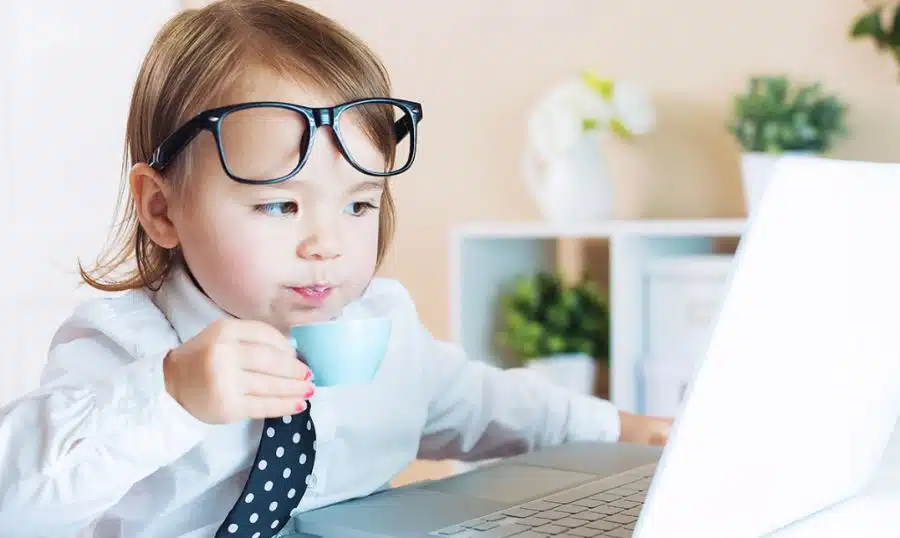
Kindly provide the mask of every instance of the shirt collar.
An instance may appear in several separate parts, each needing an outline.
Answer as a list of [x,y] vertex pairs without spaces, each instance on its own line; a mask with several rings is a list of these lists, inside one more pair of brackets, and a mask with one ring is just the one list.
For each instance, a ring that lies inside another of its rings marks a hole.
[[158,308],[163,312],[178,335],[181,342],[186,342],[220,319],[235,318],[216,304],[196,286],[183,265],[178,264],[166,279],[157,293],[154,300]]

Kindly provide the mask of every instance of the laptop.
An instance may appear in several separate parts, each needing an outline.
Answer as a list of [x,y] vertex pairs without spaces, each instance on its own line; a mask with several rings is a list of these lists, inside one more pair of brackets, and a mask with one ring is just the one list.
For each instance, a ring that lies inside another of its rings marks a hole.
[[721,536],[735,538],[768,536],[854,495],[868,483],[895,428],[900,404],[900,165],[798,157],[782,160],[738,248],[726,297],[666,449],[615,443],[572,443],[501,460],[452,477],[393,489],[298,515],[286,536],[309,538],[683,538]]

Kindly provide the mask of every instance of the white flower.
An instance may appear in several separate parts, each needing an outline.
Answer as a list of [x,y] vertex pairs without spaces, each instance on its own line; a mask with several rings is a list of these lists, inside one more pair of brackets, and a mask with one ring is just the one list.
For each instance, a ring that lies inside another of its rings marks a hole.
[[584,135],[585,120],[594,120],[599,124],[605,124],[613,115],[613,108],[579,79],[572,79],[556,87],[537,103],[528,123],[528,137],[531,148],[541,159],[552,160],[566,153],[575,142]]
[[656,114],[645,92],[631,83],[619,81],[614,83],[612,95],[612,106],[615,112],[615,117],[621,121],[631,135],[636,136],[647,134],[656,127]]
[[598,77],[586,71],[580,76],[570,78],[554,88],[538,101],[528,121],[527,132],[529,150],[542,160],[551,161],[564,157],[573,146],[589,131],[602,135],[611,134],[625,138],[644,135],[656,127],[656,115],[647,95],[636,86],[627,82],[618,82]]

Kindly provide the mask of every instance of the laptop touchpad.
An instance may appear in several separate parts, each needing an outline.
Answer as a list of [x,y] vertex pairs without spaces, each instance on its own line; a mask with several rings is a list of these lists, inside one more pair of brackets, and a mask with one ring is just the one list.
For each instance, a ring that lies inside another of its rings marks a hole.
[[425,484],[424,488],[449,494],[480,498],[504,503],[515,504],[553,493],[558,490],[596,479],[596,475],[514,464],[502,464],[482,468],[447,479]]

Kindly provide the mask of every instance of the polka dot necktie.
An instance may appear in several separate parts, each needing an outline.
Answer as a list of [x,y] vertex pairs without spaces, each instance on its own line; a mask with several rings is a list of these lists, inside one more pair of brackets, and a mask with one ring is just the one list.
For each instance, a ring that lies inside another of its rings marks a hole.
[[315,456],[315,431],[310,414],[311,404],[307,401],[307,409],[293,416],[266,419],[254,463],[241,495],[216,533],[216,538],[270,538],[279,532],[289,521],[291,512],[300,502],[310,482]]

